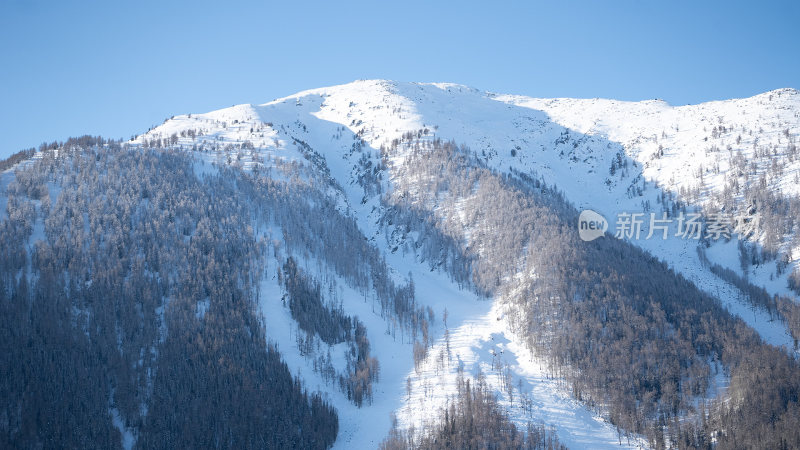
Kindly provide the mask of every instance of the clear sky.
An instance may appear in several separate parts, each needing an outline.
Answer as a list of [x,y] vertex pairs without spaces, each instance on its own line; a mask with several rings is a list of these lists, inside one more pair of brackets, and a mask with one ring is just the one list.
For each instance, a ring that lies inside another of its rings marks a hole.
[[675,105],[751,95],[782,87],[800,88],[800,7],[797,2],[679,1],[496,1],[436,3],[432,1],[311,2],[288,0],[275,3],[260,1],[88,1],[0,0],[0,158],[40,143],[85,134],[129,138],[175,114],[204,112],[241,103],[261,103],[306,89],[349,82],[361,78],[384,78],[405,81],[448,81],[497,92],[546,97],[607,97],[628,100],[661,98]]

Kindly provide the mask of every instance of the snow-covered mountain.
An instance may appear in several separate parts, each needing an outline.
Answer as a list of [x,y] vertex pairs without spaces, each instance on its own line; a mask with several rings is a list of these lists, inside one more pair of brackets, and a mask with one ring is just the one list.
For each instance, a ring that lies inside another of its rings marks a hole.
[[[503,173],[517,171],[541,179],[563,191],[567,199],[582,208],[590,208],[613,220],[620,212],[660,212],[664,197],[697,209],[718,207],[726,195],[729,210],[744,201],[742,191],[728,192],[732,173],[738,171],[737,159],[744,159],[737,182],[754,185],[763,173],[769,193],[795,199],[799,193],[800,156],[794,144],[800,131],[800,95],[793,89],[776,90],[750,98],[676,107],[659,100],[632,102],[597,99],[541,99],[484,92],[461,85],[437,83],[430,84],[367,80],[340,86],[310,90],[260,105],[239,105],[209,113],[176,116],[135,139],[135,144],[171,145],[207,153],[209,159],[251,168],[259,158],[299,162],[325,167],[320,175],[334,179],[342,209],[353,215],[372,242],[385,250],[398,273],[413,272],[420,303],[449,310],[450,349],[463,363],[491,374],[492,353],[507,350],[515,384],[520,381],[533,391],[534,418],[556,426],[563,443],[592,446],[617,445],[616,434],[595,415],[558,392],[557,383],[542,377],[536,358],[522,348],[503,322],[497,306],[460,291],[452,282],[425,273],[412,256],[393,254],[393,242],[379,224],[380,197],[366,195],[360,181],[380,161],[381,149],[388,155],[381,192],[391,191],[394,171],[403,165],[409,148],[396,143],[424,129],[430,139],[437,138],[470,148],[490,169]],[[385,433],[387,412],[395,411],[402,426],[421,423],[454,391],[454,368],[444,369],[429,359],[418,373],[399,365],[380,382],[389,397],[381,405],[383,428],[355,419],[351,428],[344,425],[339,443],[352,446],[369,428],[375,440]],[[756,328],[767,342],[793,349],[793,340],[785,324],[744,302],[739,289],[708,271],[695,250],[699,242],[671,236],[667,239],[632,240],[708,292],[720,298],[727,308]],[[782,254],[748,268],[750,279],[774,294],[793,295],[787,287],[787,276],[800,262],[800,244],[794,223],[770,245]],[[714,243],[708,251],[713,261],[741,273],[735,235],[731,242]],[[766,244],[766,233],[746,221],[735,229],[756,248]],[[502,392],[498,377],[489,380],[519,423],[527,417]],[[407,372],[413,392],[404,396],[402,391]],[[776,273],[776,260],[786,258],[788,268]],[[306,373],[308,364],[298,360],[294,369]],[[424,279],[431,288],[418,288]]]
[[[229,179],[237,208],[257,210],[240,225],[263,248],[249,273],[265,334],[302,385],[334,407],[339,416],[335,448],[376,448],[393,432],[412,442],[440,423],[443,409],[461,394],[464,377],[485,383],[508,418],[522,430],[530,423],[542,425],[569,448],[678,446],[683,438],[678,423],[706,423],[705,408],[725,408],[747,398],[746,364],[733,357],[726,336],[743,336],[751,353],[784,357],[795,371],[800,319],[796,286],[800,279],[800,155],[795,144],[800,134],[800,93],[789,88],[746,98],[675,107],[659,100],[632,102],[598,99],[542,99],[486,92],[455,84],[363,80],[344,85],[310,90],[259,105],[238,105],[216,111],[175,116],[125,144],[129,152],[153,151],[190,158],[195,176]],[[75,168],[40,170],[48,200],[29,195],[32,213],[14,203],[31,189],[11,169],[3,172],[2,183],[0,221],[19,214],[33,217],[26,241],[29,255],[53,226],[45,218]],[[593,363],[567,336],[596,336],[585,344],[599,355],[646,355],[640,385],[626,399],[615,395],[624,376],[593,379],[616,366]],[[593,209],[608,221],[608,234],[591,244],[578,241],[577,210]],[[702,222],[701,237],[708,234],[713,218],[728,218],[731,235],[726,239],[694,239],[680,234],[680,223],[695,213]],[[110,401],[115,423],[128,446],[149,431]],[[304,321],[310,309],[344,326],[335,333]],[[720,413],[711,436],[733,435],[726,414]],[[211,310],[209,296],[190,300],[200,321]],[[626,234],[624,218],[641,213],[641,235]],[[63,145],[43,160],[58,168],[70,150]],[[570,261],[613,254],[607,273],[602,261],[570,266]],[[191,225],[180,239],[192,243],[202,227]],[[628,340],[623,335],[651,326],[646,336]],[[682,361],[674,372],[661,368],[670,357]],[[598,313],[597,331],[581,318]],[[672,311],[685,300],[692,315]],[[59,183],[49,177],[60,170],[67,174]],[[155,195],[147,191],[142,202],[149,207]],[[595,297],[615,307],[595,308]],[[659,272],[665,277],[643,288]],[[630,347],[609,348],[617,340]],[[665,341],[676,350],[658,349]]]
[[[756,248],[768,246],[772,255],[745,269],[757,284],[765,286],[771,294],[791,295],[786,280],[800,260],[800,237],[793,219],[799,210],[783,208],[785,224],[775,224],[764,218],[742,191],[764,183],[766,191],[782,199],[796,199],[800,194],[800,154],[795,143],[800,129],[800,95],[795,89],[781,89],[747,98],[676,107],[659,100],[632,102],[598,99],[542,99],[485,92],[459,85],[440,83],[403,83],[370,79],[344,85],[306,91],[261,105],[239,105],[205,114],[176,116],[135,139],[136,143],[170,142],[187,149],[203,149],[247,167],[253,154],[289,160],[306,161],[301,141],[323,157],[332,177],[344,188],[345,204],[364,218],[360,188],[352,189],[359,175],[359,161],[352,157],[352,140],[344,136],[358,136],[375,152],[410,132],[428,129],[434,137],[462,144],[474,151],[493,169],[504,173],[510,170],[533,174],[563,190],[568,200],[580,207],[595,209],[611,221],[621,212],[661,212],[662,193],[673,201],[730,215],[732,229]],[[695,242],[671,239],[667,243],[657,239],[635,241],[691,278],[708,271],[699,269],[694,253]],[[709,251],[719,264],[741,272],[735,238],[732,243],[714,245]],[[716,292],[724,287],[706,279],[697,284]],[[776,271],[776,264],[783,259],[785,268]],[[237,147],[236,151],[223,152],[227,146]],[[253,151],[238,150],[242,143]]]
[[[756,185],[763,174],[768,192],[792,199],[800,194],[800,157],[796,144],[800,97],[795,89],[780,89],[749,98],[673,107],[660,100],[629,102],[600,99],[541,99],[484,92],[463,86],[443,83],[423,84],[371,80],[307,91],[261,105],[239,105],[205,114],[176,116],[136,139],[139,143],[155,139],[170,140],[185,148],[221,148],[229,144],[250,143],[262,153],[289,158],[303,158],[302,154],[292,154],[288,141],[307,136],[327,159],[348,149],[349,143],[331,145],[330,136],[316,125],[341,126],[364,139],[374,150],[387,145],[407,132],[430,128],[434,136],[464,144],[482,156],[491,167],[500,170],[534,171],[564,189],[572,202],[604,208],[608,202],[590,195],[612,198],[618,205],[619,187],[627,189],[637,181],[696,206],[732,207],[730,202],[742,198],[744,185]],[[789,253],[792,265],[800,248],[794,233],[766,239],[763,233],[748,236],[778,252]],[[639,166],[626,171],[627,177],[612,176],[609,172],[618,153]],[[582,193],[573,187],[577,175],[585,186],[604,185],[600,193]],[[337,180],[348,181],[349,173],[335,174]],[[188,138],[181,135],[189,131],[200,137]]]

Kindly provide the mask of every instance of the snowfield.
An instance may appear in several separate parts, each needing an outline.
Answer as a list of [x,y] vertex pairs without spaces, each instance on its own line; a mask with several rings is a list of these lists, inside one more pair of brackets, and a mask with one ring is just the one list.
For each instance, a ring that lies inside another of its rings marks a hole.
[[[500,404],[508,410],[517,426],[524,430],[528,422],[543,423],[556,429],[560,441],[569,448],[643,448],[648,445],[643,439],[619,434],[613,426],[569,396],[564,386],[548,374],[546,363],[517,342],[506,321],[501,302],[493,302],[491,307],[485,302],[476,307],[456,328],[448,330],[449,336],[441,338],[430,350],[430,355],[418,370],[410,372],[411,394],[406,393],[406,401],[397,413],[398,422],[405,428],[414,427],[418,429],[423,423],[436,419],[455,389],[459,369],[463,371],[463,376],[475,378],[483,376],[500,398]],[[508,385],[512,388],[509,396]]]

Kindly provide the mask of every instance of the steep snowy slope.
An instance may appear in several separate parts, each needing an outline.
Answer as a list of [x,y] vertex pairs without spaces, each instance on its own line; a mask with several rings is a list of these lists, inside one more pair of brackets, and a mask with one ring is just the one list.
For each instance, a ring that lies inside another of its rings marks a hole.
[[[730,200],[740,197],[745,184],[756,184],[764,175],[767,190],[788,197],[797,197],[800,193],[800,163],[796,143],[800,103],[800,93],[793,89],[780,89],[748,98],[674,107],[657,100],[636,103],[597,99],[536,99],[514,96],[497,96],[498,100],[547,112],[554,121],[582,133],[604,136],[623,145],[627,154],[642,164],[644,177],[655,182],[664,189],[689,196],[690,202],[705,206],[728,199],[726,206],[731,207]],[[781,249],[797,252],[798,239],[787,239]],[[768,239],[761,233],[755,238],[763,244]]]
[[[538,99],[504,95],[495,97],[501,101],[546,112],[554,121],[581,133],[604,136],[623,145],[632,157],[645,165],[643,175],[674,191],[692,188],[699,181],[695,175],[700,167],[705,168],[706,183],[711,189],[722,190],[725,173],[731,169],[727,151],[742,152],[747,161],[758,161],[760,170],[765,170],[764,163],[755,153],[757,147],[766,147],[777,156],[785,157],[787,148],[798,132],[800,93],[793,89],[780,89],[749,98],[673,107],[662,101],[625,102],[601,99]],[[800,189],[795,180],[800,161],[783,160],[787,165],[783,173],[770,185],[788,195],[800,195]]]
[[[272,156],[279,149],[289,152],[293,146],[281,145],[281,139],[300,138],[309,131],[298,127],[313,117],[345,127],[363,138],[375,150],[408,132],[431,128],[438,137],[467,145],[484,156],[491,165],[503,171],[512,166],[522,172],[534,171],[568,190],[564,170],[588,173],[587,185],[600,183],[608,189],[600,195],[616,200],[634,193],[637,201],[622,205],[631,212],[640,211],[647,200],[655,210],[655,194],[649,197],[640,195],[647,183],[691,205],[726,209],[736,217],[732,202],[743,200],[744,185],[758,185],[762,174],[768,191],[786,197],[798,197],[800,160],[795,143],[799,120],[800,95],[793,89],[778,90],[747,99],[714,102],[673,108],[662,101],[626,102],[597,99],[541,99],[484,93],[464,86],[445,84],[407,84],[378,81],[364,81],[342,86],[306,91],[259,107],[241,105],[207,114],[177,117],[145,135],[191,146],[222,149],[233,144],[262,149]],[[789,265],[796,265],[799,242],[795,232],[785,236],[753,229],[754,222],[737,224],[736,231],[786,257]],[[640,166],[627,170],[627,178],[608,174],[618,152]],[[592,192],[575,192],[568,196],[574,203],[605,206],[589,196]],[[769,285],[772,292],[786,293],[784,276]],[[247,165],[248,152],[240,152],[236,162]],[[764,276],[756,278],[766,283],[770,270],[759,267]],[[196,139],[183,138],[188,133],[201,136]],[[281,123],[281,130],[272,129],[275,123]],[[617,211],[603,211],[613,216]]]
[[[793,180],[800,171],[800,160],[789,161],[785,154],[791,149],[798,130],[798,96],[795,90],[781,90],[746,99],[675,108],[657,100],[637,103],[602,100],[543,100],[490,94],[459,85],[399,83],[378,80],[307,91],[257,107],[240,106],[212,113],[215,124],[200,116],[197,125],[180,125],[171,120],[148,135],[168,137],[173,126],[203,129],[213,138],[197,141],[220,148],[231,143],[262,142],[269,135],[277,148],[266,147],[267,154],[297,155],[296,145],[281,145],[310,134],[311,147],[324,153],[335,178],[345,185],[351,182],[356,162],[342,159],[351,152],[351,142],[342,142],[338,124],[365,140],[373,150],[387,145],[407,132],[429,128],[438,137],[469,146],[497,170],[504,171],[511,167],[524,173],[533,173],[560,187],[577,206],[599,210],[613,225],[618,213],[658,212],[662,192],[700,208],[714,202],[713,194],[721,195],[734,151],[718,149],[729,146],[753,167],[754,175],[765,172],[775,156],[755,158],[755,148],[780,148],[781,175],[766,179],[769,191],[792,196]],[[636,244],[651,250],[687,276],[695,278],[704,273],[694,255],[695,241],[671,237],[666,243],[660,239],[636,240]],[[770,244],[781,250],[789,268],[777,277],[775,260],[751,268],[753,279],[773,293],[787,295],[786,276],[797,263],[800,253],[796,248],[798,232]],[[773,342],[781,346],[792,341],[782,330],[769,330],[768,320],[756,320]],[[726,290],[716,277],[701,277],[697,284],[713,293]],[[764,243],[764,233],[754,232],[744,224],[736,229],[755,243]],[[608,170],[621,157],[636,165],[611,175]],[[720,248],[736,248],[736,239],[731,243],[717,245],[711,255],[731,253]],[[715,262],[740,271],[736,258],[723,258]],[[698,179],[706,179],[706,187],[694,196],[687,191],[697,187]],[[263,128],[281,123],[277,138]],[[261,113],[261,123],[254,122],[251,107]],[[254,130],[247,139],[241,134],[248,129]]]
[[[411,357],[411,342],[383,337],[384,320],[365,310],[357,292],[343,293],[345,311],[363,318],[383,370],[374,403],[359,410],[334,390],[331,396],[340,413],[342,430],[337,446],[375,446],[390,429],[389,413],[394,412],[404,428],[432,419],[454,390],[458,367],[473,375],[482,370],[517,424],[533,419],[555,427],[560,438],[569,446],[593,448],[619,445],[617,431],[589,408],[575,401],[541,368],[544,364],[521,345],[502,319],[499,298],[483,300],[438,272],[429,273],[429,265],[383,222],[383,196],[393,190],[393,178],[407,159],[412,146],[396,144],[408,138],[453,140],[470,148],[489,167],[501,173],[520,172],[556,185],[579,209],[588,208],[603,214],[613,227],[619,213],[658,212],[665,194],[689,203],[689,209],[707,207],[721,198],[736,157],[754,162],[753,177],[772,170],[766,181],[768,190],[790,197],[799,195],[793,178],[800,172],[800,160],[788,160],[800,126],[800,98],[795,90],[776,91],[745,99],[674,108],[658,100],[634,103],[607,100],[541,99],[491,94],[460,85],[403,83],[373,80],[307,91],[261,105],[240,105],[209,113],[177,116],[134,140],[142,146],[173,146],[195,151],[208,161],[279,174],[283,165],[298,162],[312,168],[306,176],[336,201],[342,212],[355,218],[364,235],[384,253],[398,280],[410,275],[417,284],[417,301],[441,316],[445,308],[450,312],[446,327],[438,320],[431,330],[436,343],[416,370]],[[708,271],[696,254],[698,241],[675,236],[646,238],[649,224],[644,223],[642,238],[630,241],[657,256],[754,327],[767,342],[792,350],[793,340],[783,323],[748,305],[737,288]],[[274,305],[263,305],[269,335],[287,355],[298,349],[286,311]],[[752,271],[752,276],[772,293],[787,294],[786,273],[774,277],[775,261]],[[736,237],[730,243],[716,242],[709,251],[710,259],[739,271]],[[754,232],[748,236],[754,245],[773,245],[790,255],[789,267],[797,267],[800,255],[794,236],[782,236],[780,244],[765,242],[765,234]],[[287,363],[313,387],[331,393],[313,370],[310,359],[292,355]],[[466,223],[457,204],[447,212],[455,223]],[[281,286],[265,279],[264,291],[280,292]],[[637,446],[645,443],[635,438],[621,443]],[[508,391],[509,378],[517,390]]]

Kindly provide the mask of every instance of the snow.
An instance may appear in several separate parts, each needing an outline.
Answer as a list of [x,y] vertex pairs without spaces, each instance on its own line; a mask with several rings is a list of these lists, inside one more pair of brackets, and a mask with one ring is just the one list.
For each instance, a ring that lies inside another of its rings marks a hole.
[[[784,154],[790,137],[796,141],[800,131],[800,93],[793,89],[779,89],[749,98],[710,102],[698,105],[672,107],[661,101],[629,102],[598,99],[538,99],[516,96],[496,96],[497,101],[546,112],[554,122],[581,133],[602,137],[622,145],[627,155],[641,164],[644,178],[674,193],[694,187],[698,184],[697,173],[702,170],[707,189],[718,194],[724,189],[724,178],[731,168],[731,157],[740,151],[749,165],[756,164],[756,175],[768,172],[770,159],[755,156],[755,147],[769,149],[786,167],[780,177],[770,176],[769,188],[784,195],[796,197],[800,194],[800,185],[796,181],[800,168],[800,158],[791,163]],[[773,293],[786,293],[784,277],[778,289],[767,287]],[[711,134],[716,126],[726,126],[717,139]],[[708,203],[710,192],[705,192],[699,204]],[[659,147],[663,147],[664,157],[653,157]],[[800,261],[799,253],[795,251],[794,266]],[[766,281],[760,276],[759,282]]]
[[112,417],[112,422],[114,426],[121,434],[121,442],[123,450],[131,450],[135,444],[136,440],[136,437],[133,431],[125,426],[121,414],[117,408],[110,408],[110,413]]
[[0,221],[7,219],[7,206],[8,196],[7,189],[9,185],[15,178],[15,171],[22,168],[29,166],[38,160],[42,158],[43,154],[41,152],[37,152],[30,158],[19,162],[4,170],[0,171]]
[[210,306],[210,302],[209,298],[205,298],[205,299],[198,301],[196,305],[196,317],[199,319],[203,319]]
[[[540,360],[514,341],[505,320],[498,320],[500,303],[480,298],[471,292],[460,289],[443,274],[398,253],[389,258],[397,272],[413,273],[418,303],[431,307],[437,317],[433,332],[437,338],[418,374],[414,369],[410,339],[399,332],[394,337],[388,333],[386,322],[373,309],[373,302],[338,278],[337,284],[345,313],[359,318],[366,326],[373,354],[379,357],[381,378],[373,384],[374,398],[372,403],[359,408],[349,402],[336,386],[330,385],[318,374],[313,371],[312,358],[301,356],[295,338],[298,329],[287,307],[282,303],[283,289],[278,285],[274,260],[261,284],[260,303],[269,341],[277,345],[292,373],[301,375],[307,388],[320,393],[339,411],[340,433],[334,448],[375,448],[386,436],[391,426],[391,415],[395,412],[400,427],[407,427],[435,417],[456,388],[456,373],[459,363],[464,365],[466,374],[474,375],[478,367],[486,374],[488,383],[500,397],[502,405],[509,407],[512,419],[523,429],[530,420],[554,426],[560,439],[571,448],[605,448],[618,447],[618,436],[614,428],[583,405],[571,399],[557,380],[548,377]],[[515,397],[520,398],[515,386],[521,381],[523,389],[533,400],[533,413],[529,414],[516,403],[512,406],[503,390],[500,377],[491,368],[492,348],[507,350],[502,360],[510,366],[514,374]],[[437,369],[436,355],[445,348],[443,317],[446,309],[448,314],[452,360],[445,367]],[[306,260],[299,264],[314,275],[320,276],[317,262]],[[624,448],[645,447],[644,441],[635,437],[629,442],[623,437]],[[411,377],[413,388],[410,398],[406,391],[406,379]],[[342,353],[334,346],[330,351],[335,358]],[[320,353],[328,352],[324,343]]]
[[[249,150],[233,150],[238,159],[231,163],[223,149],[227,144],[253,143],[253,153],[268,166],[275,161],[310,163],[293,141],[300,139],[322,155],[333,183],[341,189],[327,192],[338,201],[341,211],[356,218],[365,236],[384,251],[398,281],[412,272],[419,304],[431,306],[439,319],[447,307],[452,357],[462,362],[467,373],[483,372],[517,424],[533,419],[555,427],[560,439],[573,448],[599,448],[619,446],[619,436],[612,426],[564,393],[557,379],[548,378],[541,360],[520,345],[500,313],[501,299],[480,299],[403,252],[391,253],[376,222],[381,210],[378,197],[367,198],[355,180],[358,154],[352,151],[357,138],[366,141],[363,151],[372,153],[408,132],[427,128],[437,137],[469,146],[493,169],[504,173],[511,167],[556,185],[579,209],[588,208],[603,214],[612,226],[619,212],[643,212],[646,201],[655,208],[662,189],[674,193],[696,185],[696,170],[720,164],[719,174],[709,170],[704,174],[709,190],[722,190],[722,176],[729,167],[728,144],[749,159],[754,157],[753,144],[782,148],[787,145],[786,128],[795,139],[800,131],[800,95],[794,90],[773,91],[750,98],[676,107],[662,101],[626,102],[598,99],[542,99],[489,93],[456,84],[401,83],[383,80],[363,80],[348,84],[310,90],[260,105],[239,105],[205,114],[177,116],[134,140],[134,144],[178,134],[178,146],[188,150],[196,146],[207,149],[194,169],[198,174],[208,172],[212,162],[238,164],[247,169],[256,163]],[[444,326],[439,321],[432,330],[437,340],[419,374],[415,372],[408,339],[387,335],[385,321],[372,311],[372,303],[340,280],[339,284],[346,314],[356,315],[366,324],[373,354],[380,360],[381,377],[374,387],[374,404],[358,409],[313,371],[311,360],[300,355],[295,341],[296,325],[280,300],[282,294],[272,267],[261,284],[261,304],[269,339],[278,345],[292,372],[301,376],[309,390],[323,392],[339,411],[340,431],[337,448],[375,447],[388,433],[392,412],[403,427],[434,417],[438,408],[455,392],[456,362],[437,369],[436,356],[443,346]],[[741,292],[703,267],[695,251],[697,242],[672,236],[668,239],[641,239],[630,241],[657,256],[704,291],[718,297],[726,308],[743,319],[771,344],[791,348],[792,341],[785,327],[741,300]],[[531,414],[519,407],[517,391],[513,406],[492,366],[491,350],[500,351],[514,378],[530,396],[534,406]],[[749,279],[775,293],[787,294],[785,278],[771,277],[775,264],[753,269]],[[717,243],[708,250],[709,259],[739,271],[735,240],[730,243]],[[786,166],[785,174],[770,187],[787,195],[800,195],[800,187],[790,179],[800,171],[800,160]],[[625,177],[609,175],[610,162],[619,152],[636,163]],[[626,191],[640,173],[645,184],[644,195],[629,197]],[[714,140],[710,137],[713,127],[723,124],[733,130]],[[202,130],[201,137],[179,137],[183,130]],[[643,446],[641,439],[622,439],[622,446]],[[392,164],[403,163],[402,149],[393,155]],[[408,400],[405,387],[407,376],[414,386]],[[662,145],[664,156],[653,157]],[[724,389],[724,377],[714,382]],[[792,264],[798,266],[799,248]]]
[[[276,265],[261,282],[261,307],[268,339],[277,346],[293,374],[300,374],[307,389],[320,393],[335,406],[339,416],[340,431],[335,448],[376,448],[389,432],[391,412],[399,406],[399,392],[402,374],[412,363],[408,344],[385,333],[386,323],[372,309],[372,300],[366,300],[362,294],[347,286],[344,281],[337,279],[345,313],[357,317],[365,324],[373,353],[379,357],[380,378],[373,386],[373,401],[371,405],[366,404],[360,409],[350,402],[335,384],[328,384],[318,373],[314,372],[312,360],[301,355],[295,339],[297,328],[288,309],[281,300],[283,291],[277,280]],[[331,352],[341,369],[343,356],[341,350],[334,347]],[[323,343],[322,354],[328,350]],[[306,266],[313,268],[317,265],[310,263]]]
[[[703,267],[696,253],[696,241],[673,238],[666,240],[658,239],[631,241],[668,262],[672,269],[681,274],[696,285],[701,290],[720,299],[721,303],[731,313],[741,318],[750,326],[757,331],[765,342],[785,349],[789,352],[798,354],[794,349],[793,339],[784,324],[769,317],[767,313],[762,310],[753,308],[744,298],[739,289],[721,279]],[[709,259],[714,263],[717,259],[719,254],[732,254],[731,246],[735,249],[735,241],[725,244],[719,243],[712,245]],[[737,255],[734,260],[734,265],[739,260]]]
[[[481,302],[461,310],[458,318],[450,316],[458,326],[449,331],[449,357],[447,340],[443,336],[429,351],[429,356],[421,366],[419,372],[412,370],[408,375],[412,382],[412,393],[397,413],[398,422],[405,428],[419,428],[426,422],[435,420],[455,390],[459,367],[463,368],[464,376],[476,378],[480,372],[486,377],[486,381],[500,397],[500,404],[509,411],[514,422],[523,431],[529,421],[555,427],[559,440],[569,448],[646,448],[646,443],[640,438],[621,438],[614,427],[580,403],[570,398],[558,379],[548,376],[545,363],[516,341],[505,318],[500,302]],[[503,372],[507,366],[512,375],[513,399],[503,388]],[[522,404],[523,395],[531,399],[530,413]]]

